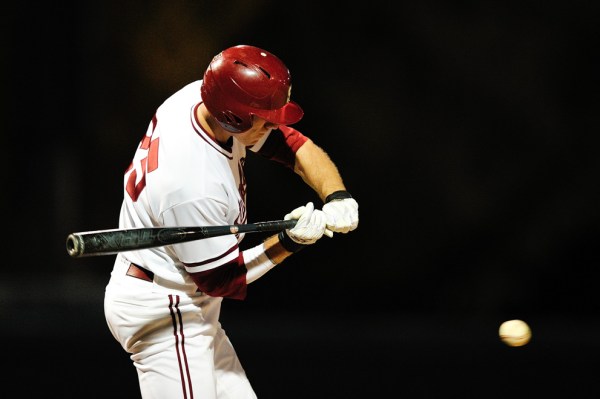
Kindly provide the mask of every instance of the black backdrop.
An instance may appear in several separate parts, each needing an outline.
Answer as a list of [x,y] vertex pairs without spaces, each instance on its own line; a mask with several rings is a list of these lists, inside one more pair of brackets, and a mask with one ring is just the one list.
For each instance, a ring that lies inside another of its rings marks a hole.
[[[10,348],[11,378],[20,389],[59,392],[66,397],[138,397],[135,371],[104,325],[102,298],[113,257],[69,259],[63,245],[68,232],[116,227],[121,199],[121,176],[156,107],[172,92],[200,76],[213,55],[227,46],[251,43],[276,53],[292,69],[293,98],[303,106],[306,116],[296,126],[326,149],[339,166],[348,187],[360,204],[360,226],[354,233],[329,239],[293,258],[251,286],[246,302],[225,301],[222,318],[260,397],[433,397],[446,396],[500,397],[520,384],[523,395],[576,392],[574,397],[592,397],[600,391],[592,381],[600,350],[595,338],[600,333],[597,248],[598,217],[598,7],[591,2],[530,2],[515,4],[488,2],[370,2],[357,8],[329,2],[314,4],[268,1],[188,2],[72,2],[12,5],[4,15],[3,58],[2,208],[9,223],[2,276],[0,311],[7,340],[18,343]],[[256,157],[248,160],[249,221],[278,219],[296,206],[317,198],[293,175]],[[524,348],[507,348],[497,339],[498,324],[509,318],[523,318],[533,327],[534,339]],[[248,245],[263,237],[247,236]]]

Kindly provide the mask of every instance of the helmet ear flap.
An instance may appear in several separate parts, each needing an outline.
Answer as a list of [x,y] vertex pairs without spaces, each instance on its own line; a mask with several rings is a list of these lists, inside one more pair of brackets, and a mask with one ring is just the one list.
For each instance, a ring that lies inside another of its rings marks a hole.
[[222,113],[223,119],[217,118],[218,122],[228,131],[238,133],[247,130],[251,127],[251,118],[250,121],[250,125],[247,129],[243,127],[248,123],[237,115],[230,111],[226,111]]
[[243,122],[242,118],[239,117],[233,113],[229,111],[228,111],[224,113],[225,118],[227,119],[230,124],[238,125],[239,124],[243,123]]
[[252,116],[257,115],[272,123],[284,125],[298,122],[303,117],[303,111],[297,104],[290,102],[291,78],[289,71],[280,59],[266,51],[253,46],[239,45],[225,50],[213,58],[204,75],[201,90],[201,95],[207,109],[221,125],[225,129],[233,133],[238,133],[249,130],[252,126]]

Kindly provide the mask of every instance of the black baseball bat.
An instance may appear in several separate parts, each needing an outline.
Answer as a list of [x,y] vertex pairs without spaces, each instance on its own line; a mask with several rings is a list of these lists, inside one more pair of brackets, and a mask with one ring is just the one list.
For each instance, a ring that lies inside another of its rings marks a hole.
[[278,220],[253,223],[216,226],[143,228],[127,229],[114,229],[72,233],[67,236],[66,245],[67,251],[70,256],[75,258],[115,254],[121,252],[162,246],[198,240],[207,238],[239,233],[272,232],[293,228],[298,220]]

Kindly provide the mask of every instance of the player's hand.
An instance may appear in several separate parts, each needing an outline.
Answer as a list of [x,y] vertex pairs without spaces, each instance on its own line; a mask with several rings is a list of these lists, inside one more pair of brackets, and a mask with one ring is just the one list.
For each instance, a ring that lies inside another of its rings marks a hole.
[[347,233],[357,228],[359,220],[358,205],[357,201],[350,197],[351,198],[333,199],[325,204],[322,209],[327,218],[327,229],[334,232],[341,233]]
[[323,211],[314,209],[314,205],[312,202],[308,202],[305,206],[298,207],[291,212],[284,216],[284,220],[294,219],[298,220],[295,226],[291,229],[285,230],[290,239],[299,244],[306,245],[313,244],[325,234],[326,226],[326,217]]

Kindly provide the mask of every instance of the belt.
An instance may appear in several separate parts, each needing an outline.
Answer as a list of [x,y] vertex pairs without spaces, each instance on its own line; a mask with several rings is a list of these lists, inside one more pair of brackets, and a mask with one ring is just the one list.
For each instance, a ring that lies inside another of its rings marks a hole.
[[127,276],[138,278],[145,281],[152,282],[154,277],[154,273],[139,266],[133,263],[130,263],[130,265],[126,273]]

